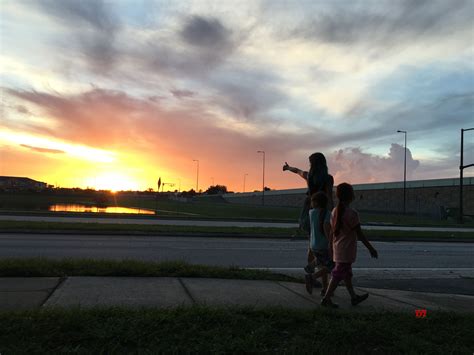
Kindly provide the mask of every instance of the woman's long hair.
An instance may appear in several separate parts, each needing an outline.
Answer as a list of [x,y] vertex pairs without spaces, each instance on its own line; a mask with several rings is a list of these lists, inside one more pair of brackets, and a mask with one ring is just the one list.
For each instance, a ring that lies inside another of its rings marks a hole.
[[313,208],[319,208],[319,228],[320,232],[324,235],[324,222],[327,211],[328,198],[326,194],[323,192],[317,192],[311,196],[311,203]]
[[336,220],[334,231],[334,235],[338,235],[342,227],[342,219],[345,209],[346,204],[350,203],[354,198],[354,193],[352,185],[346,183],[342,183],[337,186],[336,193],[336,197],[338,198],[338,202],[336,207],[335,216],[335,222]]
[[310,193],[315,193],[315,192],[323,190],[324,185],[329,181],[329,177],[327,164],[325,156],[322,153],[318,152],[313,154],[309,157],[310,165],[310,169],[308,173],[308,178],[307,180]]

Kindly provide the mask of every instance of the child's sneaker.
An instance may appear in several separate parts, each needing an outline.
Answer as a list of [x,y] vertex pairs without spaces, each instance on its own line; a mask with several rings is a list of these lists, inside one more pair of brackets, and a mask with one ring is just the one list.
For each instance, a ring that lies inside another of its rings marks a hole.
[[306,289],[309,294],[312,294],[313,285],[313,281],[312,274],[306,274],[305,277],[305,283]]
[[339,306],[339,305],[334,303],[329,299],[323,298],[321,302],[321,306],[329,308],[338,308]]
[[351,304],[354,306],[362,302],[368,298],[369,294],[367,292],[366,294],[360,295],[355,295],[357,296],[351,299]]

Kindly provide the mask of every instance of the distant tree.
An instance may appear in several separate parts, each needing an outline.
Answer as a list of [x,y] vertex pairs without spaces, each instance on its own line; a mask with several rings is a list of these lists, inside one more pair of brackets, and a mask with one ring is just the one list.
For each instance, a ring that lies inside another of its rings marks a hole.
[[190,189],[189,191],[185,191],[181,192],[181,196],[184,197],[192,197],[196,195],[196,193],[194,189]]
[[264,189],[265,191],[269,191],[272,189],[268,187],[265,187]]
[[214,185],[216,186],[211,186],[204,192],[209,195],[223,194],[227,193],[227,187],[224,185]]

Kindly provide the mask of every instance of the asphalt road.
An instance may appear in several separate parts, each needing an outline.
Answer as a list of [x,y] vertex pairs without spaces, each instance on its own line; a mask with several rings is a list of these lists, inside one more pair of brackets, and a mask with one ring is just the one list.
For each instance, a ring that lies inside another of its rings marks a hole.
[[[275,239],[174,237],[71,235],[24,234],[2,233],[0,237],[0,258],[13,257],[32,257],[39,256],[57,258],[67,257],[80,258],[133,259],[154,261],[179,260],[200,264],[228,266],[232,265],[251,268],[282,268],[290,272],[299,273],[306,260],[307,241],[295,241]],[[474,294],[474,243],[390,242],[372,242],[379,253],[379,259],[371,259],[363,245],[359,243],[358,258],[354,266],[357,277],[357,268],[361,270],[358,280],[360,286],[388,288],[397,285],[393,288],[423,291]],[[467,270],[463,277],[458,271],[462,269]]]

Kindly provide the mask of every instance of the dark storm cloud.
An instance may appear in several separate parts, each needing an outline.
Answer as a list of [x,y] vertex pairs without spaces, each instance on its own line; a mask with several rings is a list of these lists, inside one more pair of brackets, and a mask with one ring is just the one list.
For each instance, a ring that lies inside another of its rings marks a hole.
[[206,18],[199,16],[193,16],[187,20],[180,34],[184,41],[191,45],[205,48],[207,50],[217,50],[231,46],[232,44],[231,36],[232,34],[230,30],[223,26],[219,20],[215,18]]
[[24,144],[21,144],[22,147],[27,148],[34,151],[42,153],[52,153],[56,154],[61,153],[65,153],[64,151],[55,149],[44,148],[40,147],[36,147]]
[[306,21],[289,34],[334,44],[353,45],[361,44],[369,46],[374,45],[384,47],[396,46],[410,42],[414,43],[421,37],[430,37],[435,38],[445,35],[451,35],[459,30],[472,28],[472,13],[474,6],[472,1],[457,0],[457,1],[408,0],[404,1],[392,1],[372,2],[370,8],[358,5],[363,4],[367,5],[367,2],[356,3],[335,2],[331,11],[317,11],[310,21]]
[[87,58],[92,70],[99,72],[107,71],[114,62],[118,52],[114,45],[116,35],[120,27],[120,23],[118,19],[104,1],[98,0],[65,1],[41,0],[37,4],[46,14],[54,18],[59,22],[65,25],[78,42],[81,50]]
[[[155,72],[173,77],[180,77],[185,76],[193,78],[201,78],[206,76],[210,72],[217,70],[220,65],[237,49],[240,44],[242,39],[236,36],[234,37],[232,31],[223,25],[219,19],[215,18],[205,18],[196,16],[185,19],[177,33],[173,36],[165,38],[160,37],[160,33],[156,31],[156,37],[151,39],[145,46],[139,49],[142,53],[136,53],[132,56],[142,62],[149,69]],[[181,41],[182,45],[175,45]]]

